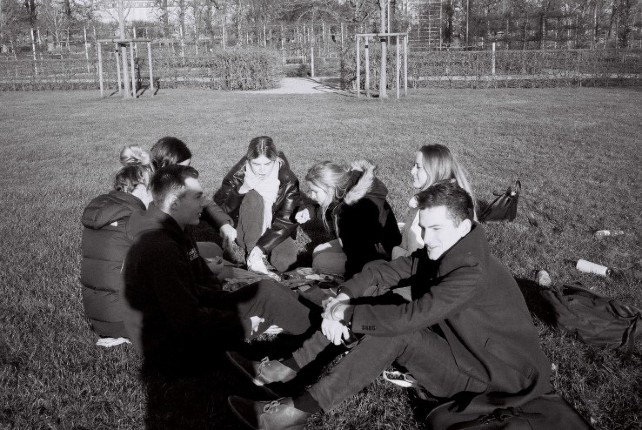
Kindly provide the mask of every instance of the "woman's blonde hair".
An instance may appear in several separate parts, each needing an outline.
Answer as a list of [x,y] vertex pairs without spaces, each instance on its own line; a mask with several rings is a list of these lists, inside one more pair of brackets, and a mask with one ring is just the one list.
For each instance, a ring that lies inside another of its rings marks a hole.
[[467,178],[467,171],[460,165],[451,152],[446,146],[439,144],[423,145],[419,150],[423,156],[423,164],[427,177],[426,184],[421,188],[424,190],[435,183],[448,180],[455,180],[460,187],[469,193],[474,203],[475,201],[471,186]]
[[122,148],[120,152],[120,161],[123,166],[136,165],[142,165],[144,166],[151,165],[151,158],[149,152],[143,149],[138,145],[129,145]]
[[344,198],[346,193],[348,184],[350,179],[349,168],[329,161],[323,161],[312,166],[307,173],[305,178],[306,182],[322,189],[327,194],[329,198],[321,204],[321,211],[323,224],[328,231],[330,230],[325,214],[330,204]]
[[113,186],[114,190],[131,194],[137,186],[141,184],[149,187],[150,180],[153,172],[151,165],[126,165],[117,172],[115,176]]

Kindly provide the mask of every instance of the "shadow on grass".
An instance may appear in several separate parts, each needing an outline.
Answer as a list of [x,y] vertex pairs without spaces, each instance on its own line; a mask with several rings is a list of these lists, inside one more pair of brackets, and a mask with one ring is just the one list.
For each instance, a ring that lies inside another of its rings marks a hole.
[[209,368],[192,369],[181,375],[158,371],[145,370],[142,377],[147,396],[147,408],[145,418],[145,429],[239,429],[240,423],[227,406],[227,397],[233,394],[255,399],[267,399],[267,395],[244,378],[226,359],[223,353],[210,356]]
[[556,313],[554,308],[551,303],[546,300],[540,293],[545,289],[532,280],[524,278],[516,278],[517,283],[525,299],[529,311],[547,325],[551,327],[556,327],[557,325]]

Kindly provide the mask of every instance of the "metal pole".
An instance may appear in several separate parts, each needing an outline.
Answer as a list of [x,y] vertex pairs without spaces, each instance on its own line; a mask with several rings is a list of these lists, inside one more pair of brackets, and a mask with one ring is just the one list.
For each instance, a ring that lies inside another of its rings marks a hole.
[[369,36],[366,36],[364,49],[365,47],[365,87],[366,97],[370,97],[370,84],[369,61]]
[[134,50],[134,43],[130,41],[129,45],[130,51],[131,77],[132,97],[136,98],[137,89],[136,88],[136,71],[135,67]]
[[356,85],[357,97],[360,97],[360,77],[361,73],[360,62],[360,39],[358,35],[356,35]]
[[496,71],[496,51],[495,53],[496,48],[496,44],[494,41],[492,44],[491,64],[491,74],[494,75],[495,75]]
[[399,99],[400,95],[400,54],[399,39],[399,35],[397,35],[396,38],[396,98]]
[[149,71],[150,89],[152,97],[154,96],[154,84],[153,75],[152,54],[152,46],[151,42],[147,42],[148,52]]
[[99,43],[97,44],[98,62],[99,86],[100,88],[101,98],[104,97],[104,91],[103,74],[102,53],[101,44]]
[[404,37],[404,96],[407,96],[408,78],[408,67],[407,63],[408,49],[408,36],[407,33]]

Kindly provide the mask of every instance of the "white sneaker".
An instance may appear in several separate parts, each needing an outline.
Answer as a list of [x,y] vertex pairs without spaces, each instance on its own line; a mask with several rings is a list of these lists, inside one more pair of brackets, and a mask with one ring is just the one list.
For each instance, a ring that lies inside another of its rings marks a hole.
[[124,343],[131,344],[130,340],[126,338],[122,337],[117,338],[105,337],[104,337],[99,339],[96,343],[97,346],[107,347],[107,348],[119,345]]

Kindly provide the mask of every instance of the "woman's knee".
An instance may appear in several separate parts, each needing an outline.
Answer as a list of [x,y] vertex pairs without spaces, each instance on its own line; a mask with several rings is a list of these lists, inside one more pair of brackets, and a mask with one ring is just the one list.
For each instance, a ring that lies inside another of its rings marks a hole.
[[313,257],[312,268],[321,273],[340,275],[345,274],[345,266],[347,259],[344,253],[328,252],[321,252]]

